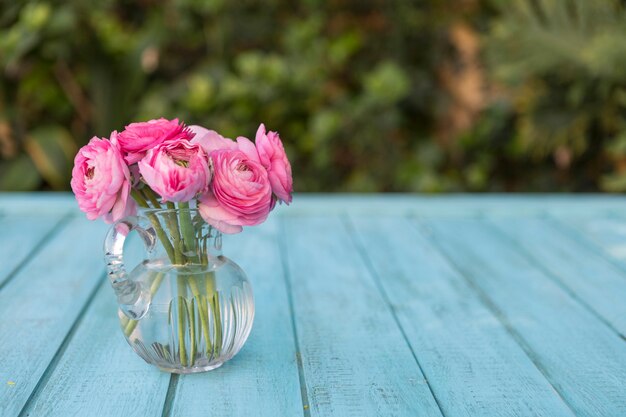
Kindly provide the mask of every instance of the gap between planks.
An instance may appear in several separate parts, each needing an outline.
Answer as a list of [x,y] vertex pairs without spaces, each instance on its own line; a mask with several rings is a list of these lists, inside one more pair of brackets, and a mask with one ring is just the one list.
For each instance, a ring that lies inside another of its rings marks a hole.
[[341,219],[346,228],[351,241],[368,271],[370,276],[381,295],[385,303],[393,318],[393,319],[401,334],[405,343],[409,349],[413,358],[424,378],[430,393],[434,400],[442,416],[446,417],[442,407],[430,384],[422,366],[406,334],[405,330],[402,326],[398,318],[397,313],[391,302],[390,298],[382,285],[380,281],[380,277],[371,263],[365,249],[357,239],[354,225],[347,214],[342,214]]
[[[585,309],[601,323],[623,340],[626,340],[625,336],[587,302],[580,298],[574,290],[557,278],[551,270],[547,268],[537,259],[521,244],[514,238],[498,227],[488,222],[484,222],[484,225],[505,241],[514,246],[521,255],[536,266],[543,274],[566,293],[571,298]],[[538,218],[548,221],[552,224],[560,223],[547,216]],[[575,238],[576,241],[589,249],[590,243],[583,243],[584,239]],[[567,236],[563,231],[562,227],[558,224],[557,231]],[[607,260],[605,256],[601,256],[603,260]],[[615,266],[614,262],[609,263]],[[569,227],[564,224],[563,227]],[[620,270],[624,270],[621,266]],[[597,254],[597,251],[592,251]]]
[[27,412],[30,407],[32,402],[46,386],[50,377],[56,368],[60,360],[73,338],[76,331],[80,325],[87,310],[94,299],[98,291],[105,281],[106,273],[103,273],[99,279],[85,302],[81,308],[77,317],[64,338],[61,344],[55,353],[53,358],[47,367],[29,396],[18,416],[20,417],[24,417],[28,416]]
[[70,213],[65,213],[57,222],[33,247],[24,257],[22,261],[11,271],[6,276],[3,281],[0,281],[0,291],[9,283],[10,283],[23,267],[25,267],[57,233],[65,227],[74,216]]
[[291,325],[293,334],[296,354],[296,360],[299,377],[300,391],[304,417],[311,417],[310,406],[302,358],[295,319],[295,312],[292,291],[291,279],[287,262],[287,255],[288,251],[286,243],[286,234],[284,228],[284,220],[281,216],[279,219],[279,231],[278,236],[281,265],[283,270],[283,275],[286,287],[289,309]]
[[[521,348],[535,367],[541,374],[559,397],[565,406],[571,411],[573,415],[578,415],[566,399],[563,394],[555,385],[546,373],[537,356],[522,336],[515,329],[498,307],[482,289],[478,287],[448,255],[439,245],[435,239],[428,238],[430,234],[423,224],[419,220],[415,215],[409,215],[409,219],[418,232],[427,237],[431,245],[465,281],[468,286],[476,295],[483,304],[494,316],[502,325],[506,331]],[[473,218],[484,218],[484,213],[480,213]]]
[[[626,265],[614,257],[601,245],[593,239],[587,238],[581,230],[562,220],[549,213],[547,213],[546,219],[557,228],[565,234],[569,236],[576,241],[587,247],[588,249],[604,259],[620,270],[626,273]],[[614,213],[610,213],[605,216],[605,218],[618,221],[624,221],[624,218]]]

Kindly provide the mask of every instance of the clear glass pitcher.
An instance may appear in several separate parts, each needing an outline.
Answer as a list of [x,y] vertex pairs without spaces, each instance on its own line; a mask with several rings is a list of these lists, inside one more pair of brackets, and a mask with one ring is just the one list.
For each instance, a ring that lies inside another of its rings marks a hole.
[[[204,222],[196,209],[170,209],[166,210],[145,210],[138,216],[127,217],[113,225],[106,237],[104,248],[109,279],[117,297],[120,323],[125,337],[135,352],[147,362],[167,372],[188,373],[207,371],[218,367],[231,358],[241,349],[250,332],[254,317],[254,303],[251,287],[243,270],[229,259],[221,254],[222,234]],[[129,273],[124,262],[124,243],[128,234],[133,231],[138,232],[146,248],[146,258]]]

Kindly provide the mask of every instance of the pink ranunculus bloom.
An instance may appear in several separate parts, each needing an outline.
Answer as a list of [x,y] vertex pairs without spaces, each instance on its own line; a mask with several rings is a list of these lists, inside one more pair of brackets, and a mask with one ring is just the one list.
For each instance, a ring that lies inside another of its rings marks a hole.
[[271,131],[266,133],[265,124],[261,124],[257,131],[255,140],[256,146],[261,164],[267,169],[269,179],[273,192],[278,199],[288,204],[292,201],[293,183],[291,166],[278,133]]
[[224,233],[237,233],[242,231],[242,226],[250,226],[257,225],[265,221],[270,211],[272,202],[272,191],[267,172],[260,163],[248,157],[245,153],[238,149],[221,149],[211,153],[214,171],[212,183],[208,192],[199,198],[199,211],[204,220],[211,225]]
[[241,151],[252,160],[256,162],[260,162],[259,155],[253,142],[244,137],[238,137],[236,141],[224,137],[215,131],[196,125],[193,125],[188,128],[195,135],[191,143],[198,143],[209,156],[214,150],[228,149],[235,150],[237,149]]
[[138,164],[142,178],[155,192],[161,196],[163,201],[178,202],[186,202],[192,200],[198,193],[204,193],[207,189],[211,176],[206,155],[200,146],[187,140],[178,140],[176,141],[167,141],[148,151],[146,155]]
[[112,223],[136,212],[136,204],[129,195],[131,187],[129,170],[120,152],[115,143],[116,131],[111,134],[112,141],[95,137],[91,139],[89,143],[80,149],[75,158],[72,173],[71,187],[75,195],[80,209],[86,213],[88,219],[92,220],[102,217],[105,222]]
[[139,161],[146,155],[147,151],[166,141],[189,140],[193,139],[193,134],[184,124],[180,123],[178,119],[168,120],[164,118],[160,118],[144,122],[132,123],[126,126],[124,130],[118,136],[119,146],[123,153],[128,164],[131,165]]
[[215,150],[224,149],[237,149],[237,143],[227,138],[225,138],[214,130],[210,130],[201,126],[195,125],[190,125],[189,130],[195,135],[191,142],[199,144],[208,155]]

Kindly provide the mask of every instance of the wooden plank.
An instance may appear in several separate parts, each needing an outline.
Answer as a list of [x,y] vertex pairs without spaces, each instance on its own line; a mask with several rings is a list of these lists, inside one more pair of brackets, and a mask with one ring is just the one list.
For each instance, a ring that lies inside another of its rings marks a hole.
[[336,217],[312,216],[305,218],[285,218],[285,249],[287,260],[287,271],[291,285],[297,337],[301,351],[303,371],[310,402],[310,415],[315,416],[440,416],[440,411],[427,383],[387,305],[349,236],[344,224]]
[[626,336],[626,273],[589,248],[589,246],[565,234],[551,222],[544,219],[534,218],[520,218],[513,222],[501,219],[490,219],[489,223],[493,224],[503,233],[513,239],[509,244],[518,246],[520,250],[534,262],[539,265],[569,293],[597,314],[620,335]]
[[[339,220],[326,216],[307,217],[318,210],[322,213],[421,213],[428,216],[457,217],[475,213],[512,217],[544,210],[555,213],[576,212],[590,217],[624,208],[624,198],[543,199],[522,197],[518,199],[447,197],[441,198],[338,196],[325,203],[325,196],[297,196],[293,207],[278,209],[276,215],[285,216],[289,273],[293,289],[293,303],[311,409],[302,409],[300,394],[274,398],[273,409],[300,410],[285,415],[412,415],[438,412],[421,372],[362,258]],[[73,401],[79,410],[93,410],[113,398],[78,373],[92,365],[86,360],[74,361],[74,356],[89,357],[87,341],[100,323],[115,319],[114,315],[104,319],[99,311],[114,299],[98,292],[95,303],[76,328],[72,325],[94,290],[102,267],[101,244],[107,226],[87,222],[80,217],[61,229],[64,237],[55,236],[0,291],[0,415],[16,415],[43,374],[43,380],[26,411],[46,414],[55,398],[66,394],[61,385],[75,372],[79,383],[71,383],[73,396],[52,407],[54,415],[73,414]],[[464,264],[504,255],[496,267],[488,265],[493,259],[484,261],[486,274],[477,266],[465,267],[472,286],[485,298],[485,289],[496,288],[494,299],[486,297],[489,306],[560,392],[579,399],[579,415],[625,415],[623,347],[620,352],[598,320],[539,271],[519,254],[511,255],[498,234],[488,250],[475,249],[479,243],[470,232],[457,236],[451,247],[463,253],[465,243],[479,254],[455,254]],[[289,376],[290,388],[267,386],[260,388],[251,383],[254,374],[266,375],[276,368],[265,359],[268,351],[288,351],[294,347],[286,340],[272,344],[264,335],[290,337],[283,327],[290,319],[280,302],[264,309],[281,328],[259,331],[260,309],[251,339],[240,355],[222,369],[224,381],[234,385],[238,379],[242,387],[218,396],[225,402],[216,408],[224,411],[231,400],[231,410],[249,410],[239,398],[265,397],[270,392],[292,391],[294,377],[297,383],[297,364],[278,358],[270,358],[296,374]],[[117,342],[109,335],[113,355],[125,348],[130,366],[122,360],[117,368],[101,365],[112,358],[98,348],[93,379],[134,381],[123,372],[145,365],[125,345],[120,333]],[[172,416],[182,409],[213,411],[212,405],[200,399],[206,378],[217,373],[180,378],[172,406]],[[134,395],[146,395],[150,404],[146,409],[159,410],[163,403],[163,386],[160,382],[121,400],[128,390],[124,385],[111,388],[120,404],[103,405],[104,409],[141,413],[141,407],[131,410],[128,405],[139,401]],[[31,200],[27,195],[8,201],[0,194],[0,212],[13,216],[26,203],[26,213],[46,209],[45,198]],[[62,194],[51,202],[53,217],[65,214],[76,202]],[[260,267],[245,265],[264,261],[248,260],[241,263],[249,272]],[[246,246],[249,231],[237,237]],[[468,221],[453,218],[441,222],[445,224]],[[511,262],[517,267],[507,269],[499,264]],[[253,278],[259,310],[259,288]],[[497,279],[484,277],[496,270]],[[477,393],[488,397],[486,386]],[[442,372],[451,372],[441,360]],[[234,253],[226,242],[226,255]],[[402,313],[403,304],[393,305]],[[254,248],[262,254],[270,249]],[[245,374],[238,373],[239,366],[246,369]],[[250,408],[259,400],[248,400]],[[151,378],[143,376],[139,385]],[[411,329],[403,323],[409,337]],[[264,385],[283,385],[280,381]],[[514,284],[507,283],[512,273]],[[253,346],[264,345],[258,352]]]
[[39,216],[6,216],[0,218],[0,265],[2,265],[0,272],[0,289],[3,285],[4,281],[8,279],[15,271],[22,264],[29,261],[30,258],[36,255],[41,245],[54,231],[55,227],[61,227],[62,216],[43,215]]
[[71,415],[82,416],[98,415],[107,416],[152,416],[161,415],[171,375],[159,371],[139,358],[128,345],[122,335],[117,317],[117,304],[107,281],[101,285],[93,301],[80,318],[80,322],[50,375],[41,383],[35,396],[29,402],[21,415],[60,417]]
[[[55,416],[78,415],[93,415],[97,409],[97,415],[126,416],[161,415],[170,381],[170,374],[161,372],[144,362],[127,344],[120,329],[115,298],[107,280],[101,285],[93,300],[79,317],[56,356],[20,415],[45,415]],[[145,249],[137,233],[131,233],[124,243],[124,258],[127,269],[131,270],[145,258]],[[103,232],[97,239],[104,238]]]
[[573,416],[572,412],[517,343],[469,285],[448,263],[426,238],[416,230],[406,218],[351,216],[358,242],[363,248],[363,256],[369,261],[403,328],[445,416]]
[[243,234],[224,236],[223,249],[225,255],[240,265],[248,275],[254,292],[256,312],[253,329],[248,340],[239,354],[221,367],[204,375],[184,375],[179,380],[172,408],[172,416],[207,416],[207,410],[211,410],[211,416],[294,416],[302,414],[303,409],[296,360],[295,344],[283,271],[278,244],[278,223],[275,217],[260,226],[246,229]]
[[499,216],[514,217],[521,215],[534,215],[546,212],[558,214],[575,214],[606,213],[626,211],[626,197],[616,195],[577,195],[573,198],[569,195],[554,194],[457,194],[435,195],[401,194],[330,194],[295,194],[293,206],[279,207],[278,213],[288,216],[301,216],[321,214],[327,215],[352,213],[357,214],[401,215],[412,214],[431,217],[456,217],[486,213]]
[[17,275],[0,291],[0,399],[0,415],[13,416],[20,411],[59,348],[82,308],[103,276],[102,241],[107,225],[82,219],[74,219],[50,239],[35,258],[18,271]]
[[29,403],[25,414],[37,415],[64,416],[69,414],[88,415],[97,409],[99,415],[160,415],[165,406],[175,416],[207,415],[209,409],[212,416],[296,415],[302,412],[293,336],[290,323],[286,292],[276,240],[276,221],[271,220],[259,228],[247,230],[246,234],[224,237],[225,254],[242,261],[241,266],[251,273],[258,309],[255,327],[245,347],[236,357],[221,368],[207,374],[178,376],[173,403],[165,405],[170,376],[143,362],[126,343],[119,328],[114,297],[106,282],[100,289],[55,368],[40,391]]
[[42,192],[32,193],[10,192],[0,192],[0,213],[23,215],[23,214],[38,216],[44,214],[50,214],[63,215],[71,212],[76,214],[80,213],[75,199],[72,193],[60,192]]
[[[570,214],[613,213],[626,212],[626,196],[618,195],[578,194],[574,197],[562,194],[456,194],[436,195],[414,194],[329,194],[295,193],[293,204],[289,206],[279,205],[272,215],[300,216],[324,214],[332,215],[344,213],[389,214],[403,215],[411,213],[427,216],[450,216],[455,217],[484,212],[494,215],[512,217],[522,214],[533,214],[548,212],[559,214]],[[0,212],[11,213],[25,213],[38,215],[43,212],[60,214],[70,212],[81,216],[72,193],[0,193]]]
[[589,243],[594,247],[599,249],[601,253],[607,255],[610,260],[615,262],[621,267],[626,268],[626,220],[624,217],[612,215],[614,216],[584,216],[551,217],[556,223],[562,227],[562,230],[573,238],[578,239],[584,243]]
[[556,389],[577,415],[586,416],[622,416],[626,412],[626,347],[620,337],[574,299],[535,265],[522,255],[483,221],[472,219],[448,219],[444,220],[424,220],[422,224],[439,247],[482,296],[494,313],[499,317]]

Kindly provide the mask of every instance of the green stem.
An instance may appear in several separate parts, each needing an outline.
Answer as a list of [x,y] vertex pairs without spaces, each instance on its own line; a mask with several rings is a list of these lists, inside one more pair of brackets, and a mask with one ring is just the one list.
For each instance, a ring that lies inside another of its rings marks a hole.
[[202,245],[201,252],[200,250],[201,264],[204,266],[208,266],[207,244],[207,237],[203,237],[201,245]]
[[[186,286],[181,277],[176,277],[177,281],[178,302],[177,311],[179,353],[181,366],[192,366],[195,360],[196,350],[195,317],[193,303],[189,305],[186,300]],[[146,214],[151,222],[171,261],[175,264],[180,265],[184,264],[184,258],[180,230],[178,226],[178,221],[175,214],[169,213],[165,216],[168,228],[172,236],[173,246],[155,214]],[[142,193],[134,189],[130,192],[141,208],[150,208],[145,196],[148,198],[155,208],[162,208],[152,190],[148,188]],[[189,318],[189,330],[191,339],[190,354],[188,358],[185,340],[186,330],[183,314],[187,313]],[[206,307],[200,310],[200,316],[205,336],[210,346]],[[190,230],[193,236],[193,228],[187,202],[186,204],[186,216],[180,217],[185,220],[186,234]],[[138,324],[137,320],[130,320],[125,324],[124,332],[127,337],[132,333]],[[153,281],[150,294],[154,294],[162,282],[162,273]],[[168,209],[175,209],[174,203],[167,202]],[[201,298],[196,298],[199,303]]]
[[[186,295],[186,284],[181,278],[177,277],[178,304],[177,311],[179,351],[181,366],[191,366],[194,362],[197,348],[195,327],[195,306],[197,304],[203,336],[206,340],[207,354],[219,355],[222,342],[221,314],[219,306],[219,296],[215,289],[215,277],[213,271],[205,276],[207,293],[205,297],[201,292],[195,277],[191,277],[186,281],[193,295],[191,304],[187,304]],[[181,265],[187,262],[199,262],[204,265],[208,264],[208,258],[201,253],[198,257],[196,248],[200,243],[196,241],[193,224],[188,202],[180,202],[179,207],[179,219],[173,214],[167,214],[165,218],[172,237],[171,243],[155,214],[147,214],[155,229],[158,237],[162,243],[170,259],[174,264]],[[132,189],[133,197],[141,207],[149,208],[148,199],[156,209],[161,207],[154,192],[149,188],[142,193]],[[186,330],[184,316],[186,312],[189,316],[189,325],[191,341],[190,352],[188,357],[185,340]],[[209,325],[209,310],[213,313],[215,320],[215,344],[211,341]],[[126,325],[124,330],[127,337],[131,334],[139,322],[131,319]],[[151,290],[157,291],[162,279],[162,275],[153,282]],[[167,209],[175,209],[175,204],[168,202]],[[201,249],[206,252],[206,238]],[[185,257],[185,252],[193,255]]]
[[[173,243],[174,253],[175,259],[173,260],[175,264],[180,265],[184,265],[184,258],[181,237],[178,225],[178,221],[175,213],[166,213],[165,215],[167,224],[171,234]],[[167,202],[167,206],[170,210],[175,208],[174,204],[170,202]]]
[[151,188],[147,187],[144,187],[143,190],[148,199],[152,204],[154,208],[158,209],[162,208],[162,204],[158,201],[158,197]]
[[145,208],[149,208],[149,206],[144,196],[137,189],[133,188],[131,188],[131,195],[140,207]]
[[216,289],[215,274],[213,271],[207,273],[205,277],[205,281],[207,297],[208,302],[214,316],[215,328],[215,340],[213,346],[213,353],[214,357],[218,356],[221,352],[222,340],[221,312],[219,304],[219,295]]
[[179,207],[180,225],[184,242],[185,250],[187,253],[191,253],[195,254],[187,257],[192,261],[198,262],[198,258],[196,254],[196,246],[195,235],[188,202],[180,202]]
[[[204,302],[204,298],[200,292],[199,288],[195,279],[195,277],[189,277],[189,286],[191,290],[193,295],[197,300],[199,309],[201,325],[204,336],[207,343],[207,355],[212,349],[212,342],[210,337],[210,333],[208,325],[208,310],[207,303]],[[206,300],[209,302],[211,300]]]
[[[179,208],[180,226],[183,238],[186,253],[195,254],[187,257],[191,262],[199,263],[202,260],[197,256],[196,251],[197,244],[188,202],[179,202]],[[203,301],[201,295],[196,279],[192,276],[188,282],[190,288],[193,294],[199,302],[199,309],[201,324],[205,339],[207,343],[207,355],[211,351],[215,351],[215,347],[211,340],[209,326],[208,327],[209,317],[209,309],[213,307],[212,296],[207,295],[206,302],[200,302]],[[221,334],[221,325],[216,321],[216,334]]]
[[187,366],[187,356],[185,342],[185,335],[184,320],[183,315],[185,312],[185,303],[186,305],[185,296],[186,290],[185,283],[178,277],[177,282],[178,301],[177,305],[178,337],[180,362],[182,366]]
[[[170,233],[172,238],[172,245],[174,253],[174,259],[171,260],[176,264],[180,265],[184,263],[184,259],[181,238],[176,215],[173,213],[166,213],[164,216]],[[149,187],[143,187],[142,193],[155,209],[161,209],[162,205],[159,200],[159,196]],[[166,202],[167,209],[174,210],[176,206],[171,202]]]
[[222,336],[221,313],[219,297],[219,294],[216,290],[213,295],[213,305],[212,303],[214,318],[215,316],[216,330],[216,334],[214,346],[214,356],[218,356],[221,354],[222,342]]
[[[175,256],[174,249],[169,239],[163,229],[158,219],[155,214],[148,213],[147,216],[151,222],[155,230],[160,241],[161,241],[168,256],[172,262],[175,262]],[[139,206],[143,208],[150,208],[147,202],[141,193],[135,189],[131,189],[131,193],[132,197],[136,200]]]
[[190,349],[189,362],[189,366],[193,366],[194,362],[195,362],[196,350],[197,349],[196,344],[195,319],[195,299],[191,298],[190,302],[186,304],[189,317],[189,325],[191,342]]
[[[161,284],[164,276],[164,272],[160,272],[156,274],[156,275],[150,286],[150,291],[151,299],[153,299]],[[124,332],[127,337],[129,337],[136,327],[139,321],[126,318],[126,316],[123,317],[128,320],[123,321],[122,325],[124,326]]]

